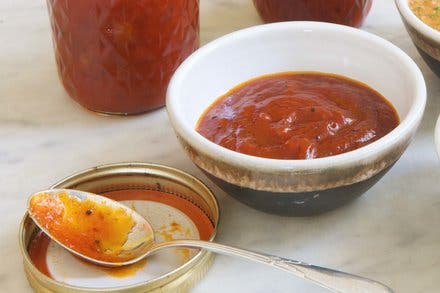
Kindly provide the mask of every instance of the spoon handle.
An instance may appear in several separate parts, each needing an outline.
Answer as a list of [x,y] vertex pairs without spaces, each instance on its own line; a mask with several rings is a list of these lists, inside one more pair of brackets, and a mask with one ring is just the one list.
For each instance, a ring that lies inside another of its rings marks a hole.
[[373,293],[385,292],[389,293],[393,292],[390,288],[376,281],[347,273],[317,266],[312,265],[302,262],[276,256],[252,251],[211,242],[198,240],[175,240],[167,242],[153,244],[149,254],[163,248],[174,247],[182,247],[201,248],[218,253],[228,255],[241,257],[250,260],[258,262],[286,271],[294,275],[315,283],[334,292],[355,292],[360,293],[364,292]]

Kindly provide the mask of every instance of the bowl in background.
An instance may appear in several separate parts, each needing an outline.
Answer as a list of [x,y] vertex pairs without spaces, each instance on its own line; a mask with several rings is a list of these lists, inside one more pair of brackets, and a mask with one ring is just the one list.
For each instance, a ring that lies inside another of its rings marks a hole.
[[[225,191],[243,203],[262,211],[283,215],[310,215],[334,209],[361,195],[380,179],[400,157],[410,142],[422,118],[426,100],[426,86],[419,68],[404,52],[389,42],[369,33],[346,26],[316,22],[283,22],[252,27],[226,35],[206,45],[191,55],[177,70],[170,83],[167,94],[167,109],[171,124],[181,144],[191,160]],[[264,74],[285,71],[316,71],[340,74],[366,83],[386,97],[395,107],[401,119],[400,125],[384,137],[364,147],[343,154],[311,160],[281,160],[256,157],[243,154],[221,147],[202,136],[195,129],[197,121],[207,107],[211,105],[217,98],[239,83]]]
[[357,27],[361,26],[368,14],[371,8],[373,0],[350,0],[346,1],[334,0],[253,0],[254,5],[263,21],[267,23],[285,21],[314,21],[329,22]]
[[395,0],[396,7],[397,7],[407,31],[421,56],[436,75],[440,77],[440,32],[426,24],[415,15],[411,10],[409,6],[409,0]]

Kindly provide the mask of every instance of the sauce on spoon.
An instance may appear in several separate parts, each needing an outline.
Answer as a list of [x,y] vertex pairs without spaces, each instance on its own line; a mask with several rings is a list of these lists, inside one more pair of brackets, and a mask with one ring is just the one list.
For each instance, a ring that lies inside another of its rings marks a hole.
[[98,260],[116,262],[123,261],[132,257],[123,253],[126,249],[129,240],[129,236],[136,224],[131,214],[126,209],[119,207],[115,207],[107,202],[98,202],[87,198],[83,199],[73,196],[64,190],[57,193],[51,192],[44,192],[38,193],[31,198],[29,202],[29,211],[31,215],[42,228],[46,230],[55,238],[69,248],[87,256]]

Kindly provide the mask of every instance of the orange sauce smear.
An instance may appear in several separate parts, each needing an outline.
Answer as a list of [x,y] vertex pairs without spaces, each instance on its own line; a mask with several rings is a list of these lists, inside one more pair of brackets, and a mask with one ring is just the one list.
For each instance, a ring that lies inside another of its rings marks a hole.
[[[201,240],[209,240],[214,230],[214,227],[208,217],[198,208],[189,202],[174,195],[158,191],[150,190],[123,190],[106,193],[105,196],[115,200],[149,200],[163,203],[178,209],[185,213],[195,224],[199,231]],[[51,240],[41,230],[33,238],[28,247],[28,252],[32,262],[38,270],[49,277],[52,277],[48,268],[46,257],[49,244]],[[123,278],[133,276],[141,269],[145,267],[147,263],[147,259],[142,260],[134,264],[127,266],[115,268],[106,268],[97,266],[84,261],[78,258],[83,263],[99,269],[111,276],[118,278]],[[185,229],[178,223],[174,221],[169,225],[162,226],[155,232],[162,236],[165,240],[174,240],[172,233],[177,232],[182,233],[189,237],[190,231]],[[186,248],[178,248],[176,250],[180,257],[180,261],[182,264],[186,262],[190,259],[190,250]]]
[[[32,262],[38,270],[47,276],[52,277],[50,273],[46,259],[47,252],[49,244],[51,240],[43,231],[39,231],[30,242],[28,247],[28,251],[30,258]],[[114,277],[119,278],[123,278],[135,275],[139,270],[146,266],[147,262],[147,259],[144,259],[134,264],[120,267],[110,268],[100,267],[87,262],[79,258],[76,258],[80,261],[87,265],[92,266],[99,269],[103,271],[107,274]]]
[[28,253],[30,258],[32,262],[39,270],[41,272],[47,276],[51,277],[46,260],[46,256],[48,247],[51,240],[43,231],[39,231],[34,237],[31,241],[28,246]]
[[[131,276],[133,276],[141,269],[145,267],[147,263],[147,259],[143,259],[131,265],[125,266],[120,267],[110,268],[99,267],[100,269],[109,275],[118,278],[123,278]],[[90,265],[92,264],[87,263]]]
[[[166,225],[161,226],[158,230],[157,233],[162,236],[165,241],[170,241],[174,240],[174,233],[178,232],[179,234],[183,235],[187,238],[189,238],[191,234],[191,232],[189,228],[184,229],[180,224],[174,221],[168,226]],[[180,262],[182,264],[186,262],[190,259],[190,249],[186,248],[176,248],[176,252],[179,254]]]
[[41,193],[33,198],[30,203],[30,211],[36,220],[56,238],[70,248],[85,255],[99,260],[108,261],[122,261],[124,258],[118,255],[127,239],[132,228],[135,224],[131,216],[127,214],[125,210],[121,208],[116,208],[101,203],[97,203],[90,200],[80,200],[66,193],[62,193],[57,196],[49,194]]

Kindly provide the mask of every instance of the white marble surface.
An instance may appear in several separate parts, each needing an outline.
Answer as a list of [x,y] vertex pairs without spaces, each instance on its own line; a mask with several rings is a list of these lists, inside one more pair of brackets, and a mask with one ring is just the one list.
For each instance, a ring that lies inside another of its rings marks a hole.
[[[103,117],[84,110],[69,99],[58,82],[51,45],[49,24],[44,1],[26,0],[0,0],[0,199],[0,292],[27,292],[31,290],[25,278],[18,248],[18,226],[25,209],[26,198],[32,192],[46,188],[58,180],[76,171],[100,164],[127,161],[152,162],[166,164],[180,168],[198,176],[214,188],[220,202],[222,215],[217,241],[267,252],[364,275],[387,283],[398,292],[440,292],[440,233],[438,227],[440,223],[440,166],[435,151],[433,133],[436,115],[440,112],[440,82],[421,60],[402,25],[392,0],[377,0],[363,28],[393,42],[414,58],[424,73],[429,91],[427,108],[423,122],[415,140],[401,159],[387,175],[364,196],[346,207],[317,217],[305,218],[285,218],[262,213],[242,205],[214,187],[192,164],[180,148],[169,125],[164,109],[136,117]],[[194,292],[325,292],[317,287],[284,273],[251,263],[228,257],[219,256],[205,278],[194,288]],[[260,23],[250,0],[201,0],[201,33],[203,43],[233,30]]]

